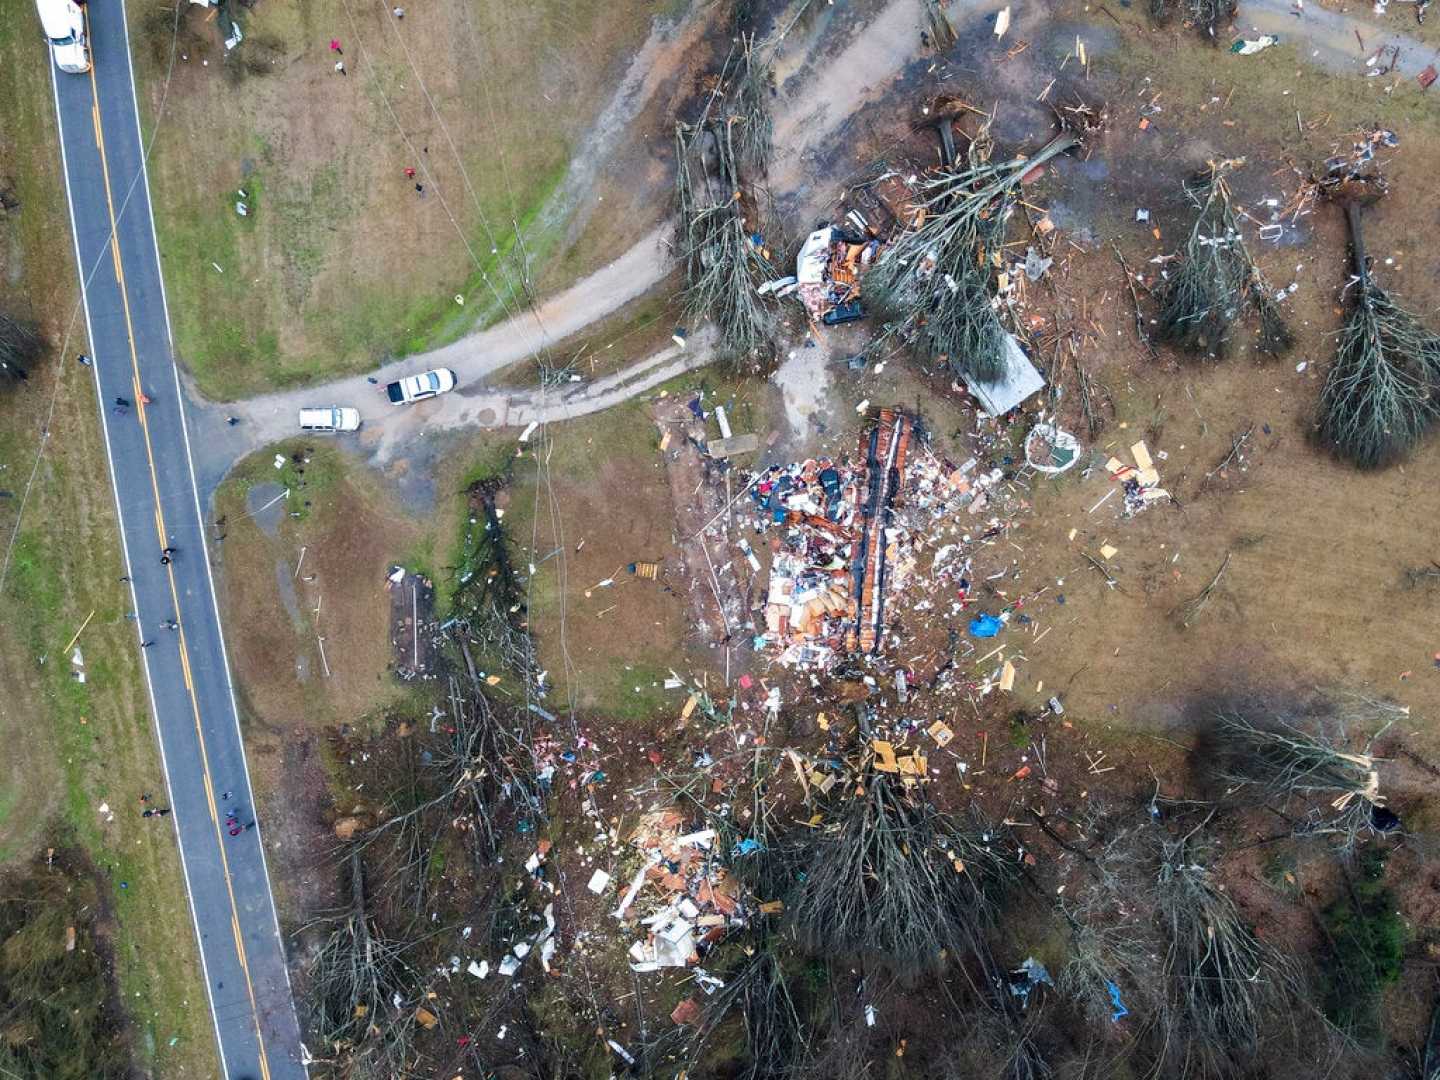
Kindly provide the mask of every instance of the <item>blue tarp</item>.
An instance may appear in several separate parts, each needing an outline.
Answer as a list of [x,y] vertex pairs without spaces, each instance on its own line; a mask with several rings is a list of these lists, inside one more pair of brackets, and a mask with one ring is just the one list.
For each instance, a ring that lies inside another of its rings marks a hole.
[[1120,989],[1116,983],[1112,981],[1106,983],[1112,1005],[1112,1022],[1116,1022],[1128,1015],[1129,1011],[1124,1005],[1121,999]]
[[981,614],[969,623],[969,633],[976,638],[991,638],[997,636],[1003,624],[999,619],[988,614]]

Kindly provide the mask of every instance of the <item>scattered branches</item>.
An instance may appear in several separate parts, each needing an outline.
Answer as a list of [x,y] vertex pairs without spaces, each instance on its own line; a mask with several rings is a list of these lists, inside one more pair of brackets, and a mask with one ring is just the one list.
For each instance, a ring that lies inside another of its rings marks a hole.
[[1171,617],[1177,621],[1182,628],[1188,628],[1192,622],[1196,620],[1208,604],[1230,563],[1233,553],[1227,552],[1222,563],[1210,581],[1199,593],[1185,601],[1172,610]]
[[898,322],[897,330],[913,338],[924,356],[945,362],[957,375],[991,381],[1006,372],[1006,332],[998,312],[1002,302],[992,281],[991,268],[998,265],[1009,219],[1016,206],[1021,178],[1080,142],[1074,133],[1061,133],[1032,158],[1018,157],[996,163],[989,160],[990,139],[983,133],[970,146],[967,162],[936,171],[920,183],[920,196],[913,225],[894,240],[867,276],[867,286]]
[[1186,351],[1217,359],[1225,354],[1233,325],[1253,309],[1261,325],[1257,345],[1263,351],[1277,356],[1294,343],[1259,269],[1244,243],[1240,220],[1232,205],[1226,175],[1244,162],[1240,159],[1212,163],[1209,172],[1186,181],[1185,193],[1200,210],[1175,268],[1170,270],[1158,293],[1161,306],[1159,336]]
[[1132,308],[1137,339],[1147,357],[1152,360],[1156,359],[1157,355],[1147,332],[1144,317],[1135,283],[1138,279],[1116,244],[1112,242],[1112,250],[1125,275],[1127,288]]
[[956,33],[940,0],[925,0],[925,12],[930,36],[939,50],[944,51],[952,48],[958,39]]
[[1319,440],[1339,457],[1362,469],[1382,468],[1403,458],[1415,447],[1440,409],[1435,387],[1440,383],[1440,339],[1425,329],[1412,314],[1399,306],[1371,279],[1363,245],[1359,205],[1353,201],[1346,205],[1355,264],[1354,299],[1341,331],[1336,360],[1327,377],[1320,399]]
[[1401,581],[1402,587],[1408,591],[1424,586],[1433,587],[1440,584],[1440,561],[1432,560],[1428,566],[1408,567],[1403,571]]
[[800,943],[814,954],[861,957],[906,978],[941,965],[944,952],[969,951],[980,946],[999,915],[999,897],[1012,876],[1009,865],[983,833],[962,828],[896,779],[882,773],[867,777],[865,790],[839,807],[839,821],[816,832],[804,855],[806,872],[790,903],[790,919]]
[[1256,425],[1252,423],[1245,431],[1232,436],[1230,452],[1204,475],[1204,481],[1208,482],[1218,476],[1223,478],[1230,466],[1237,463],[1243,466],[1245,462],[1244,450],[1246,445],[1253,436]]

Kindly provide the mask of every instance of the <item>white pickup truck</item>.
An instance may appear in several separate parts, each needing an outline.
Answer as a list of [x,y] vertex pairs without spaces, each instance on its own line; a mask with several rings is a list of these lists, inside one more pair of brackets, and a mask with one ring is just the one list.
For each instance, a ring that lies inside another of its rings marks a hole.
[[419,375],[410,376],[391,383],[386,386],[386,392],[390,402],[396,404],[407,404],[433,397],[452,390],[456,384],[456,378],[453,372],[447,369],[435,369]]
[[85,73],[91,69],[85,17],[82,8],[72,0],[35,0],[45,36],[49,44],[55,64],[61,71],[77,74]]

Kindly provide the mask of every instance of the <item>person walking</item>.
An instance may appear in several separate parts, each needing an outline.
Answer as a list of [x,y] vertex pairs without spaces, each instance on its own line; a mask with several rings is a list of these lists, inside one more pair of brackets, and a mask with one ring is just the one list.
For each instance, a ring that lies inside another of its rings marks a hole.
[[150,640],[142,641],[140,645],[141,649],[149,648],[155,644],[154,639]]
[[172,631],[178,630],[178,623],[173,619],[169,619],[162,622],[162,628]]
[[329,45],[330,50],[339,56],[343,56],[343,51],[341,47],[341,42],[337,39],[331,38]]
[[347,73],[343,60],[338,60],[335,65],[335,71],[345,77]]
[[77,362],[84,366],[90,367],[92,364],[91,358],[87,355],[82,353],[77,355]]

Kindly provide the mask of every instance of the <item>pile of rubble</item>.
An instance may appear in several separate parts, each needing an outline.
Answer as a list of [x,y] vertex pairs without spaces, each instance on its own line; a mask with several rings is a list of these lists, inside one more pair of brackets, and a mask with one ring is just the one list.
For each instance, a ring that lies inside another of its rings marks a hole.
[[857,216],[853,223],[858,229],[847,229],[826,225],[808,236],[796,260],[795,290],[810,316],[826,325],[836,325],[861,319],[865,314],[859,302],[861,273],[871,265],[880,249],[880,242],[864,229],[864,221]]
[[[633,943],[629,950],[632,969],[641,973],[667,967],[686,967],[694,964],[733,927],[745,926],[747,905],[739,881],[719,863],[716,831],[708,828],[682,834],[686,819],[678,810],[668,809],[645,813],[628,841],[645,855],[645,862],[636,872],[613,915],[622,922],[631,920],[630,911],[644,893],[651,911],[634,921],[647,932],[644,938]],[[599,872],[591,882],[591,891],[603,891],[609,876]]]
[[1170,493],[1160,486],[1159,473],[1145,443],[1142,439],[1129,449],[1135,464],[1132,466],[1113,456],[1106,463],[1106,468],[1112,479],[1120,485],[1110,491],[1092,511],[1110,499],[1111,495],[1117,490],[1124,493],[1120,516],[1131,517],[1157,502],[1171,499]]

